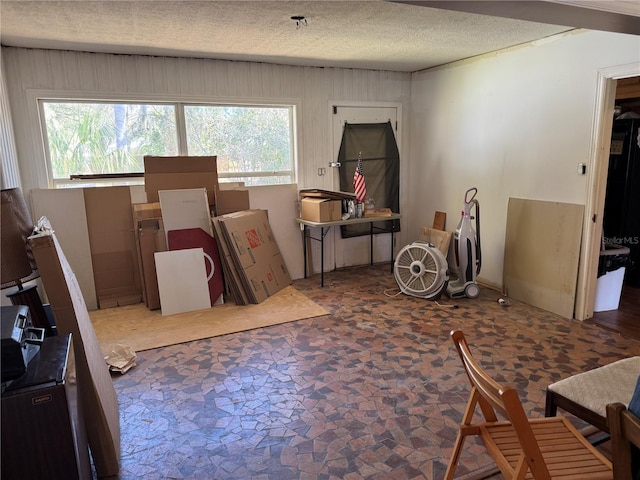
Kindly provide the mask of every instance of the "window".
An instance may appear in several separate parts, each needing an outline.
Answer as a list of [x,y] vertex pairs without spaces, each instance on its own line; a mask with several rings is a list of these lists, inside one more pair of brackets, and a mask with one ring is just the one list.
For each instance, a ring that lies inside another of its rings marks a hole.
[[184,111],[188,150],[190,155],[217,155],[218,174],[221,181],[244,181],[246,185],[257,185],[293,183],[290,109],[283,107],[206,106],[186,105]]
[[293,126],[294,106],[281,106],[224,105],[169,103],[146,103],[63,101],[47,99],[40,101],[50,170],[55,185],[60,187],[69,186],[80,178],[83,186],[105,178],[116,179],[118,183],[142,183],[143,156],[216,155],[219,182],[243,182],[249,186],[294,183],[294,143]]
[[50,166],[54,182],[70,180],[71,175],[95,175],[143,173],[143,155],[177,155],[177,141],[175,107],[171,105],[152,104],[94,103],[67,102],[57,103],[45,101],[43,105]]

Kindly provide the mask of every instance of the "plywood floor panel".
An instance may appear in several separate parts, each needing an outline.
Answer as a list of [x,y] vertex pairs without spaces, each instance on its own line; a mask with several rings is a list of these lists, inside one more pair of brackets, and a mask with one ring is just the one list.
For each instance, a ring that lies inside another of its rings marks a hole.
[[140,351],[222,335],[319,316],[328,315],[328,311],[311,300],[292,286],[288,286],[260,304],[240,306],[230,303],[215,306],[211,308],[192,312],[163,316],[159,310],[149,310],[142,304],[93,311],[89,312],[100,344],[104,349],[108,344],[126,344],[135,351]]

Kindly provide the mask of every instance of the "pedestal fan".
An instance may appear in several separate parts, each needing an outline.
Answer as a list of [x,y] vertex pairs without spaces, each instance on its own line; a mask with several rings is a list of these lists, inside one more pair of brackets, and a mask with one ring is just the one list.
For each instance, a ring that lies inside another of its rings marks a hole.
[[445,257],[437,248],[428,242],[416,241],[401,249],[396,258],[394,268],[395,279],[401,291],[405,294],[428,299],[438,299],[447,286],[449,278],[448,265]]

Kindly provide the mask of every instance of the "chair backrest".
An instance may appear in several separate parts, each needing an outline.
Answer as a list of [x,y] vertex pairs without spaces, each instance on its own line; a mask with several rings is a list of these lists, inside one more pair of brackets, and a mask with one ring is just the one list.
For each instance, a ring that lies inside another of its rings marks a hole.
[[463,332],[459,331],[451,331],[451,337],[456,347],[472,387],[472,399],[468,405],[467,410],[463,423],[470,425],[475,406],[479,405],[487,422],[493,422],[497,421],[496,411],[510,421],[516,433],[525,458],[535,478],[549,478],[548,470],[528,419],[516,390],[512,387],[502,386],[487,374],[478,363],[474,360]]
[[[617,480],[634,480],[634,474],[639,476],[640,472],[632,472],[632,465],[631,444],[640,449],[640,419],[626,408],[624,404],[618,403],[607,405],[607,421],[610,429],[613,466],[614,472],[614,478]],[[636,470],[640,468],[640,465],[635,465]]]

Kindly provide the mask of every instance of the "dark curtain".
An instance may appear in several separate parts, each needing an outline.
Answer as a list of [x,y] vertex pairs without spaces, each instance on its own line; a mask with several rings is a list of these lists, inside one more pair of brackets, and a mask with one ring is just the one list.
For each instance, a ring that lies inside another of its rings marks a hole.
[[[389,208],[395,213],[399,213],[399,153],[391,122],[376,124],[353,124],[345,123],[338,159],[341,164],[339,171],[341,192],[353,192],[353,178],[357,165],[359,154],[361,156],[368,198],[373,198],[375,202],[375,208]],[[357,224],[341,226],[342,237],[347,238],[370,234],[370,224]],[[374,222],[375,232],[379,233],[400,230],[399,220]]]

